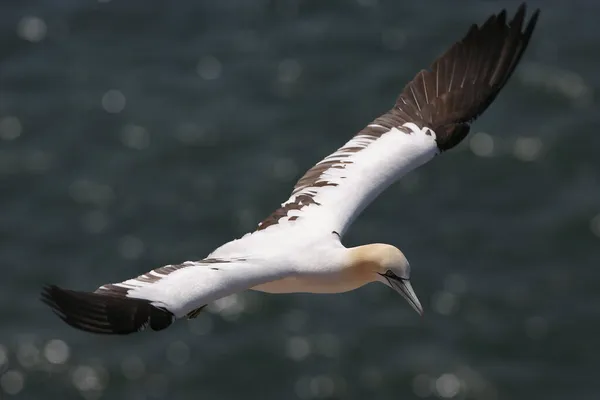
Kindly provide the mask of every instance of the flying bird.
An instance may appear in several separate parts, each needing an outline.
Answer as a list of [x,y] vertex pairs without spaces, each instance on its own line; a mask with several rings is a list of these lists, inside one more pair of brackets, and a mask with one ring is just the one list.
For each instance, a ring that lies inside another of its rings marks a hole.
[[471,123],[487,109],[510,78],[527,47],[539,16],[539,9],[526,21],[526,6],[522,3],[512,19],[507,20],[506,10],[491,16],[480,26],[472,25],[464,37],[434,61],[429,69],[420,71],[403,89],[392,108],[369,124],[341,147],[308,170],[296,183],[289,199],[258,225],[256,230],[222,245],[202,260],[163,266],[122,282],[105,284],[93,292],[67,290],[51,285],[43,287],[41,298],[64,322],[80,330],[103,334],[128,334],[146,329],[163,330],[180,318],[194,318],[209,302],[248,289],[271,293],[339,293],[353,290],[371,282],[380,282],[400,293],[417,312],[422,313],[423,309],[410,283],[410,264],[399,248],[386,244],[369,244],[347,249],[340,241],[356,217],[386,188],[405,174],[459,144],[469,133]]

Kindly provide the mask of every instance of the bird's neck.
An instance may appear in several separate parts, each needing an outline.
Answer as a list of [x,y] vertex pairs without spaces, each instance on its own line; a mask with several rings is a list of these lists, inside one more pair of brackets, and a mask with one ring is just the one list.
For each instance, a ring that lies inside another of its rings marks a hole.
[[376,271],[378,271],[380,262],[379,251],[379,244],[368,244],[347,249],[346,265],[344,269],[344,273],[357,279],[363,279],[367,283],[376,280]]

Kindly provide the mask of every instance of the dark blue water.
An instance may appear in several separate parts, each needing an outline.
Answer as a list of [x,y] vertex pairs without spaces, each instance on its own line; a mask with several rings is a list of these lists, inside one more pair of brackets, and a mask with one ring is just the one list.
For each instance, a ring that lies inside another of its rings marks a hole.
[[600,4],[591,0],[531,2],[542,9],[542,17],[523,61],[512,80],[461,146],[419,169],[385,192],[356,222],[344,241],[348,246],[378,241],[400,246],[413,265],[412,282],[427,311],[422,319],[396,294],[379,284],[341,295],[267,295],[251,292],[222,299],[193,322],[181,321],[165,331],[122,337],[98,337],[66,327],[37,298],[44,283],[85,290],[134,276],[161,265],[201,258],[219,245],[250,230],[286,198],[298,176],[391,106],[404,83],[474,24],[505,7],[516,11],[517,1],[450,2],[246,0],[210,1],[6,1],[0,2],[0,275],[0,397],[27,399],[403,399],[436,398],[475,399],[597,399],[600,395],[600,324],[600,116],[597,95],[600,85]]

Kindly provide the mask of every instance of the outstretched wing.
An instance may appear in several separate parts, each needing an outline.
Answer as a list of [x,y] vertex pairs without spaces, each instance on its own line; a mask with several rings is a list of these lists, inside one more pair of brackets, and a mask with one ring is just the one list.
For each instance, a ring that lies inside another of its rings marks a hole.
[[154,330],[161,330],[167,327],[177,318],[185,317],[194,318],[207,303],[234,293],[265,283],[292,275],[293,271],[285,269],[285,265],[271,265],[237,258],[239,259],[207,259],[199,261],[161,267],[135,278],[118,283],[103,285],[94,292],[84,292],[62,289],[56,286],[46,286],[42,293],[42,301],[51,307],[58,316],[68,324],[78,329],[94,333],[113,334],[126,334],[143,330],[149,326]]
[[463,39],[455,44],[433,63],[430,69],[420,71],[399,96],[394,107],[367,126],[342,147],[307,171],[296,184],[290,198],[278,209],[259,224],[258,231],[277,225],[302,224],[308,229],[314,229],[342,234],[366,206],[395,180],[430,160],[436,155],[457,145],[468,134],[471,122],[485,111],[511,76],[527,46],[537,21],[540,10],[537,10],[525,25],[526,6],[522,4],[512,19],[507,22],[505,10],[491,17],[480,27],[473,25]]

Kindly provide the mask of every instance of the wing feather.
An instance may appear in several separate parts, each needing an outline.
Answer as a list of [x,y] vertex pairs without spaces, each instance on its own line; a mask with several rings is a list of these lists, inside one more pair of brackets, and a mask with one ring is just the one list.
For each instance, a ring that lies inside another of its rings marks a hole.
[[422,70],[405,87],[398,97],[394,107],[367,126],[343,146],[310,169],[298,180],[289,199],[258,225],[258,231],[291,223],[295,225],[310,221],[312,229],[335,231],[342,234],[365,206],[395,180],[433,158],[435,154],[450,149],[460,143],[469,132],[470,124],[488,108],[512,74],[526,49],[538,19],[539,10],[535,11],[523,29],[525,22],[526,7],[523,3],[508,23],[505,10],[491,16],[480,26],[472,25],[464,37],[433,62],[429,70]]
[[165,329],[177,318],[195,318],[206,304],[219,298],[275,280],[292,275],[294,272],[283,263],[274,264],[238,258],[232,259],[209,259],[161,267],[139,276],[122,282],[103,285],[94,292],[74,291],[53,286],[46,286],[42,293],[42,300],[66,323],[80,330],[102,334],[127,334],[143,330],[149,327],[155,330]]

